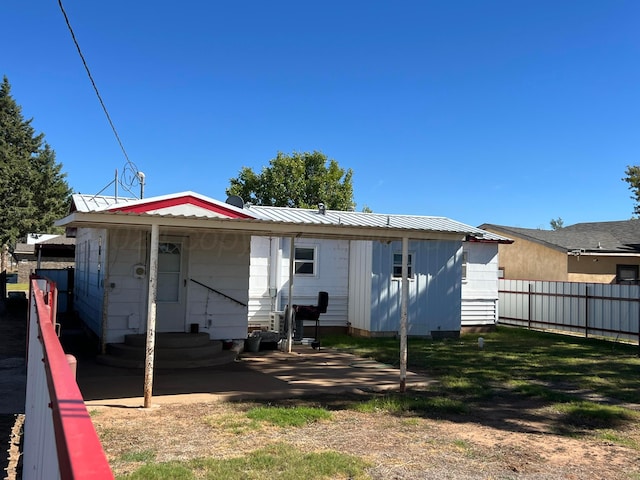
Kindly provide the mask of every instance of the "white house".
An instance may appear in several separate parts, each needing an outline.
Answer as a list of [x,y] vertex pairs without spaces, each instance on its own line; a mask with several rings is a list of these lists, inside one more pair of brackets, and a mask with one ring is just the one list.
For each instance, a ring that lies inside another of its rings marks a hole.
[[[393,336],[398,334],[400,316],[401,242],[305,238],[295,241],[296,265],[304,265],[306,270],[295,274],[293,286],[294,296],[292,304],[316,304],[318,291],[327,291],[329,295],[329,309],[321,317],[322,330],[348,328],[353,334],[379,336]],[[410,241],[409,246],[409,286],[410,290],[409,335],[426,336],[447,336],[459,334],[461,329],[473,329],[494,326],[498,318],[498,243],[510,243],[509,239],[476,229],[462,241],[433,240]],[[282,320],[285,307],[289,303],[287,288],[289,239],[262,237],[253,237],[251,241],[251,266],[249,300],[249,322],[250,326],[274,328],[274,321]],[[313,335],[313,322],[306,322],[308,335]],[[251,207],[251,210],[263,213],[268,207]],[[289,215],[295,214],[297,209],[289,209]]]
[[[507,239],[443,217],[388,215],[370,213],[231,205],[190,191],[139,200],[99,196],[74,195],[71,213],[57,223],[76,235],[75,307],[83,320],[104,344],[122,342],[125,335],[146,332],[150,313],[155,315],[157,332],[205,332],[212,339],[246,339],[249,324],[269,322],[270,312],[283,310],[291,291],[293,304],[315,304],[319,290],[329,292],[329,309],[322,317],[322,326],[332,326],[363,333],[386,334],[397,331],[402,294],[398,276],[402,266],[401,243],[408,243],[408,314],[410,335],[455,334],[460,331],[463,292],[470,290],[462,278],[467,257],[466,273],[482,272],[487,284],[470,295],[480,303],[495,303],[492,281],[498,281],[493,252],[496,243]],[[294,254],[293,276],[288,275],[290,251]],[[150,306],[150,292],[156,291],[153,310]],[[476,257],[485,263],[470,267]],[[492,314],[483,314],[489,322]]]

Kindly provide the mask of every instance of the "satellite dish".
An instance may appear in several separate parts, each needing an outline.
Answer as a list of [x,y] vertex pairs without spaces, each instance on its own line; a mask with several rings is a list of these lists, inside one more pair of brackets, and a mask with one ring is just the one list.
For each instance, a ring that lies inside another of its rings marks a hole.
[[235,195],[231,195],[226,199],[226,203],[241,209],[244,208],[244,203],[243,199],[239,196]]

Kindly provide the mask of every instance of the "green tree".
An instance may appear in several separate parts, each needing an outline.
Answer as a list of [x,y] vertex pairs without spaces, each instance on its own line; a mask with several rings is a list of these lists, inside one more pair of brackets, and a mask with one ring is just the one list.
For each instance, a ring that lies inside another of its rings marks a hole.
[[238,195],[246,201],[258,205],[307,208],[314,208],[320,203],[324,203],[327,209],[342,210],[350,210],[354,208],[352,180],[353,170],[341,168],[334,159],[329,159],[319,151],[299,153],[295,152],[291,155],[278,152],[276,158],[272,159],[268,167],[264,167],[259,174],[248,167],[243,167],[236,178],[230,178],[230,186],[226,191],[227,195]]
[[564,222],[561,217],[556,218],[558,219],[554,219],[550,220],[550,225],[553,231],[554,230],[558,230],[564,227]]
[[0,87],[0,244],[15,244],[16,240],[31,232],[50,232],[56,219],[61,218],[68,210],[71,191],[62,172],[62,165],[55,162],[55,153],[44,140],[44,134],[37,134],[31,125],[32,119],[25,120],[22,115],[22,110],[11,95],[11,88],[6,75]]
[[633,210],[633,215],[637,217],[640,216],[640,166],[627,166],[625,171],[626,177],[622,178],[622,180],[628,183],[628,188],[634,193],[631,197],[635,202]]

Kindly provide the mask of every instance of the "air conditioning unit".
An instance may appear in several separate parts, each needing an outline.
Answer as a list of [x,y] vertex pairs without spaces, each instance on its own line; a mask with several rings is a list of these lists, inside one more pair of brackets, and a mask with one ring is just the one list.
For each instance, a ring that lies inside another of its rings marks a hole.
[[270,330],[282,333],[284,333],[285,321],[285,313],[282,311],[271,311],[269,314],[270,326]]

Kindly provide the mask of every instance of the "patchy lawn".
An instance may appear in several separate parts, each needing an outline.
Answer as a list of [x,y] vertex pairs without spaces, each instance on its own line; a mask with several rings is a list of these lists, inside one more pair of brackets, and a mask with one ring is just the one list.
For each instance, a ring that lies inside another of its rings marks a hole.
[[[174,404],[146,410],[108,407],[92,408],[91,414],[114,472],[122,478],[296,478],[447,479],[640,479],[640,363],[635,346],[501,328],[496,333],[484,334],[484,350],[477,349],[477,334],[446,341],[411,340],[409,344],[410,370],[419,371],[439,380],[437,385],[425,391],[411,391],[404,395],[377,393],[284,400],[272,403],[226,403]],[[397,359],[398,345],[394,339],[372,340],[343,337],[323,339],[323,343],[393,364]]]

